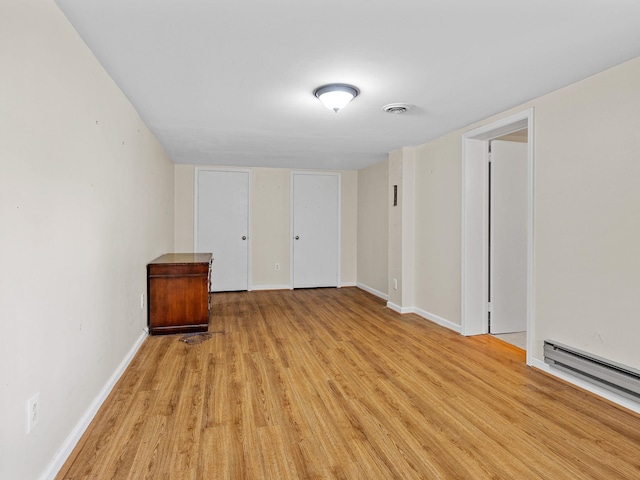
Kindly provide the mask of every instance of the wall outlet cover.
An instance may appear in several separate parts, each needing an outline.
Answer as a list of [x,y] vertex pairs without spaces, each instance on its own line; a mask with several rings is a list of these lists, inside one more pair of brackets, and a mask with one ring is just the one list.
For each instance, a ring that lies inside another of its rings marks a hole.
[[27,412],[28,416],[27,421],[27,433],[29,433],[35,428],[39,421],[40,413],[39,392],[32,397],[27,401]]

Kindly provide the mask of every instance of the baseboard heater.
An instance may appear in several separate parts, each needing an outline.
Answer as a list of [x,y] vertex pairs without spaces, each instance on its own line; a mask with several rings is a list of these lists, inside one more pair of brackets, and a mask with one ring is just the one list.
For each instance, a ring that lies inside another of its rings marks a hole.
[[609,390],[632,400],[640,401],[640,371],[596,356],[553,341],[544,340],[544,359],[545,363]]

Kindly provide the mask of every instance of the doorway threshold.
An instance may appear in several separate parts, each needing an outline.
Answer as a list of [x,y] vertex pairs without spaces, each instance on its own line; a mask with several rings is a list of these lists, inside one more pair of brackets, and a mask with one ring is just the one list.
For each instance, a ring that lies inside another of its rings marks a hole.
[[517,332],[500,334],[490,334],[496,338],[519,348],[526,351],[527,334],[526,330],[521,332]]

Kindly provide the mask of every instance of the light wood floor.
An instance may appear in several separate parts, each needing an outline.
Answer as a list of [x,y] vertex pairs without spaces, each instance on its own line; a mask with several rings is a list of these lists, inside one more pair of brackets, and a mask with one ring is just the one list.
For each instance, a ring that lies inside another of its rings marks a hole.
[[413,315],[400,315],[388,310],[380,300],[356,288],[215,294],[210,339],[194,346],[182,342],[180,335],[148,338],[58,476],[62,479],[187,479],[466,479],[640,479],[640,417],[524,365],[524,352],[489,336],[466,338]]

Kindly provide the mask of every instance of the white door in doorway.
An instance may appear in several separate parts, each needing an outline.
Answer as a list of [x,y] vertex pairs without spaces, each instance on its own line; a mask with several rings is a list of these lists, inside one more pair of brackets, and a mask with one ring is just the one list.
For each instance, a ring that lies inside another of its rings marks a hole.
[[527,254],[528,196],[527,189],[528,149],[526,143],[499,141],[491,141],[490,204],[490,295],[491,301],[490,334],[526,331],[527,299]]
[[249,266],[249,188],[250,180],[248,171],[200,170],[196,171],[197,178],[196,199],[196,216],[195,251],[200,252],[211,252],[213,257],[211,292],[248,290]]
[[335,287],[339,286],[340,238],[340,175],[332,173],[322,174],[293,172],[291,177],[292,183],[292,273],[292,288]]

